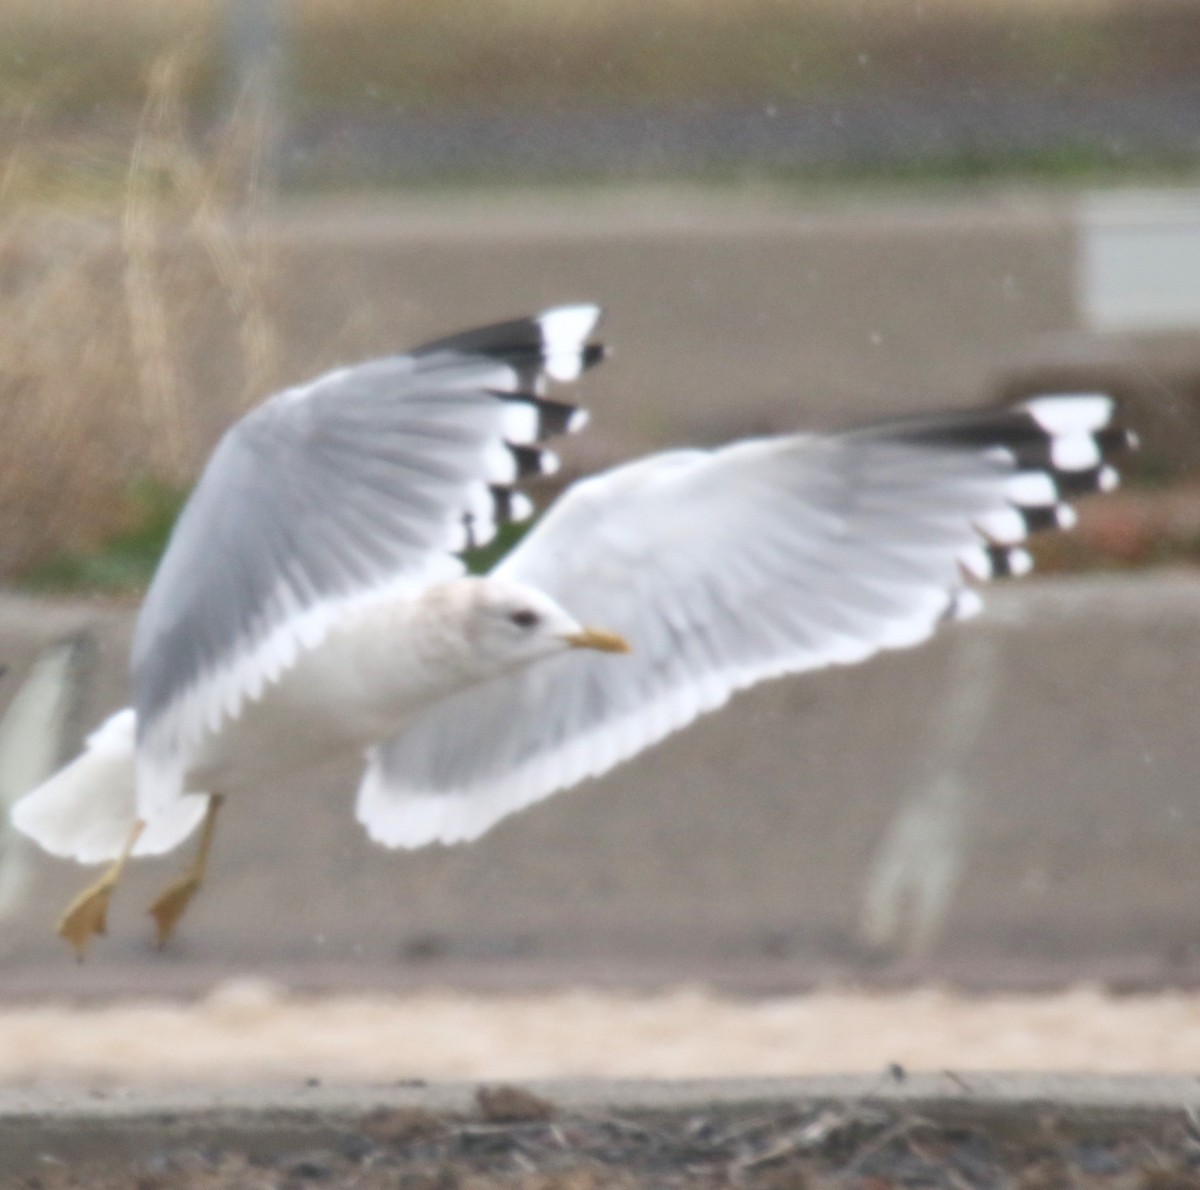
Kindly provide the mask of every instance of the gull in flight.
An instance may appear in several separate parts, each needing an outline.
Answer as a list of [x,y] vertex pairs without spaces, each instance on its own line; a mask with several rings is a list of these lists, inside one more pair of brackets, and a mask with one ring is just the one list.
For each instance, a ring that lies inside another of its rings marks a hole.
[[1053,394],[1006,409],[932,415],[826,435],[792,434],[651,455],[574,484],[487,576],[469,577],[459,555],[534,510],[519,483],[556,467],[545,440],[583,427],[585,411],[546,395],[550,382],[572,382],[604,354],[590,339],[600,310],[577,304],[439,340],[411,352],[336,370],[271,398],[235,424],[220,441],[175,528],[138,617],[132,653],[133,704],[99,726],[79,757],[15,805],[12,823],[52,854],[110,866],[66,908],[58,930],[80,953],[105,927],[109,900],[128,858],[170,851],[202,827],[196,861],[150,907],[163,943],[202,881],[221,800],[255,796],[263,781],[342,754],[366,758],[355,811],[370,838],[392,848],[474,840],[505,816],[619,764],[759,681],[914,645],[979,608],[974,582],[1029,570],[1028,534],[1074,524],[1069,497],[1117,485],[1111,458],[1134,441],[1112,422],[1113,402],[1103,394]]

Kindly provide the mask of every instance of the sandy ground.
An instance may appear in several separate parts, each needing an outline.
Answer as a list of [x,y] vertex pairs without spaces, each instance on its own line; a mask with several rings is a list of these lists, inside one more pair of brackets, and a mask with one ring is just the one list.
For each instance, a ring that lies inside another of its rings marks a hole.
[[85,1008],[63,1006],[9,1007],[0,1013],[0,1081],[10,1086],[84,1082],[104,1084],[241,1083],[266,1079],[383,1082],[411,1079],[765,1076],[884,1071],[894,1062],[909,1070],[995,1070],[1119,1072],[1192,1072],[1200,1068],[1200,995],[1178,993],[1117,997],[1087,987],[1052,995],[966,997],[933,989],[895,995],[834,991],[776,999],[737,1001],[689,988],[655,996],[623,996],[589,991],[502,998],[447,992],[404,997],[358,996],[300,998],[258,980],[228,982],[199,1003],[123,1003]]

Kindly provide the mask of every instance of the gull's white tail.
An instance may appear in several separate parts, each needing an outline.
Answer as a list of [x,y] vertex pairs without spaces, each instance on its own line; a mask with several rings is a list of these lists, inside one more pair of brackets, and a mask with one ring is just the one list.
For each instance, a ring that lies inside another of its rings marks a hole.
[[[11,823],[47,852],[82,863],[96,863],[114,860],[122,851],[137,818],[135,752],[135,713],[128,707],[107,719],[87,740],[82,754],[14,805]],[[132,854],[151,855],[169,851],[183,841],[203,818],[208,796],[188,793],[166,812],[147,823]]]

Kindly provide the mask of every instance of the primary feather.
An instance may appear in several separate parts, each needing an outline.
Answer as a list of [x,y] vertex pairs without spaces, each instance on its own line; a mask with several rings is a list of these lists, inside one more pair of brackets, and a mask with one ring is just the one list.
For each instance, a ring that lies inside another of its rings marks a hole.
[[1030,533],[1070,523],[1067,495],[1110,488],[1117,475],[1106,458],[1132,443],[1125,431],[1110,427],[1114,403],[1102,394],[1043,397],[1006,411],[934,416],[827,436],[797,435],[740,442],[714,451],[689,451],[650,456],[573,486],[494,572],[542,589],[584,619],[600,621],[630,640],[632,655],[621,666],[598,666],[570,655],[461,692],[422,711],[398,736],[371,751],[358,802],[358,816],[375,839],[395,847],[474,839],[504,816],[619,763],[724,703],[736,691],[771,677],[862,660],[880,650],[919,644],[944,620],[965,618],[979,607],[968,581],[1022,572],[1031,560],[1021,544]]

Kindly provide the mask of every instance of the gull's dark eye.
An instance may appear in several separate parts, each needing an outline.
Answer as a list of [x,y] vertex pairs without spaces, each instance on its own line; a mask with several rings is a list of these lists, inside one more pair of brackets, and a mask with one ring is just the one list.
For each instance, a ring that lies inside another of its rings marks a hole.
[[530,610],[520,610],[510,614],[510,621],[515,625],[524,629],[530,629],[536,627],[540,621],[539,616],[534,612]]

